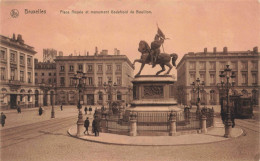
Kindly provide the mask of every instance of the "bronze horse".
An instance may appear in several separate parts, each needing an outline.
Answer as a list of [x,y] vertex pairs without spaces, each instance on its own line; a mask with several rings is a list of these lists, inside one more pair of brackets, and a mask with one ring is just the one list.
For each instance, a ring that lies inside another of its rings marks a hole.
[[[166,75],[169,74],[173,66],[177,67],[176,66],[176,61],[178,57],[178,55],[174,53],[170,54],[164,53],[160,53],[156,61],[156,64],[159,64],[161,66],[162,70],[159,71],[155,74],[158,75],[162,72],[165,71],[165,65],[169,67],[168,71],[164,74]],[[133,65],[134,66],[136,61],[142,64],[139,71],[136,75],[136,76],[140,75],[142,70],[146,63],[150,65],[151,59],[150,50],[151,50],[147,42],[143,41],[140,41],[138,51],[142,53],[141,58],[139,59],[134,60]],[[171,59],[173,65],[170,64]]]

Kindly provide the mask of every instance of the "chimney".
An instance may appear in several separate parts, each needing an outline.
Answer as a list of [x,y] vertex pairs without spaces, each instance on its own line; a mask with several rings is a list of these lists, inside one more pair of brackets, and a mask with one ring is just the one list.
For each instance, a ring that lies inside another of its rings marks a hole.
[[95,47],[95,54],[93,55],[98,55],[98,47]]
[[228,48],[226,47],[223,48],[223,53],[227,54],[226,53],[228,52]]
[[17,39],[17,41],[23,44],[24,42],[23,38],[22,40],[22,35],[18,34]]
[[204,54],[207,54],[207,48],[204,48]]
[[253,52],[256,54],[258,54],[258,47],[257,46],[253,48]]
[[89,51],[87,51],[87,56],[89,56]]
[[216,54],[217,50],[217,48],[215,46],[213,49],[213,53]]
[[15,33],[13,33],[13,38],[11,39],[16,40]]

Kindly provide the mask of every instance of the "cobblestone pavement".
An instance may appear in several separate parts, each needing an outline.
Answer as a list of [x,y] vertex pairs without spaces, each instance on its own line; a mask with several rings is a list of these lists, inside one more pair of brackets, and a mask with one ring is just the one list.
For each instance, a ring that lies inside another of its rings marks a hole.
[[[39,136],[17,144],[6,147],[0,149],[1,153],[1,161],[84,161],[92,161],[107,160],[126,161],[135,160],[150,161],[161,160],[165,161],[169,160],[182,161],[188,161],[192,160],[199,161],[255,161],[259,161],[259,122],[254,122],[250,119],[246,120],[237,120],[237,126],[242,128],[245,132],[243,136],[225,141],[207,144],[176,146],[151,146],[147,147],[143,146],[131,146],[109,145],[84,141],[70,137],[67,133],[68,126],[60,129],[42,127],[39,131],[45,132]],[[68,124],[74,124],[77,118],[75,120],[71,120]]]

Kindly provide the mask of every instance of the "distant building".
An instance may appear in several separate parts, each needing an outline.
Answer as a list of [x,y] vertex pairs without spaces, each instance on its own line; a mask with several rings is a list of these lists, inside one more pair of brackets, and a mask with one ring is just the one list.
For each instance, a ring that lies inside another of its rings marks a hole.
[[54,61],[53,63],[47,62],[36,62],[35,65],[35,85],[40,88],[42,95],[40,96],[41,98],[39,101],[39,105],[44,106],[52,105],[51,104],[53,100],[53,104],[57,104],[56,99],[56,93],[55,89],[56,85],[56,64]]
[[53,63],[55,58],[58,56],[63,56],[63,52],[61,51],[58,52],[59,55],[57,55],[57,50],[53,49],[43,49],[43,62],[48,62]]
[[38,95],[36,95],[37,87],[34,86],[34,57],[36,52],[32,46],[25,44],[23,38],[22,40],[22,35],[17,35],[17,39],[14,33],[12,38],[10,38],[0,35],[0,47],[1,51],[0,56],[1,76],[0,85],[1,86],[0,93],[1,109],[5,109],[16,108],[18,104],[21,107],[33,107],[38,105]]
[[[73,83],[73,77],[76,71],[82,71],[87,74],[87,78],[86,87],[83,92],[82,100],[83,100],[85,105],[107,105],[108,99],[112,98],[114,100],[120,100],[128,104],[132,98],[131,89],[132,84],[131,81],[133,78],[133,68],[132,64],[128,58],[124,55],[108,55],[106,50],[101,54],[97,54],[98,52],[97,47],[95,53],[96,54],[85,56],[58,56],[55,61],[56,61],[56,71],[57,87],[56,85],[57,93],[57,102],[64,104],[77,104],[78,100],[78,96],[77,92]],[[116,89],[111,96],[109,96],[103,85],[104,83],[110,80],[118,85]]]
[[257,47],[253,47],[253,51],[235,51],[229,52],[226,46],[223,51],[219,52],[214,48],[213,52],[208,52],[205,47],[204,52],[192,53],[185,54],[177,66],[177,90],[183,90],[178,92],[183,93],[181,98],[178,99],[185,104],[195,104],[197,96],[192,90],[191,82],[194,82],[198,78],[206,83],[205,84],[204,90],[200,92],[201,104],[216,105],[220,103],[220,97],[221,93],[219,93],[220,79],[219,75],[221,70],[222,72],[228,63],[231,69],[235,72],[236,76],[236,84],[235,89],[231,92],[247,96],[252,96],[254,104],[259,104],[259,95],[260,79],[260,75],[258,71],[260,71],[260,56]]

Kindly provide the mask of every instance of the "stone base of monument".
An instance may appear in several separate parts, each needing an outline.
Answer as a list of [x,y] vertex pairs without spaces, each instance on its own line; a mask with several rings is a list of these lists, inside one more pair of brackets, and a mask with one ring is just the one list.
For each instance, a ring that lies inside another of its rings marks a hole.
[[176,113],[176,119],[179,121],[185,120],[184,119],[183,109],[179,108],[176,100],[174,97],[175,87],[174,85],[175,81],[172,77],[168,75],[157,76],[145,75],[141,76],[136,76],[132,82],[133,84],[133,100],[130,107],[126,109],[125,117],[126,121],[132,119],[137,119],[137,127],[138,133],[142,132],[151,133],[163,133],[163,132],[167,133],[169,130],[169,117],[171,112]]

